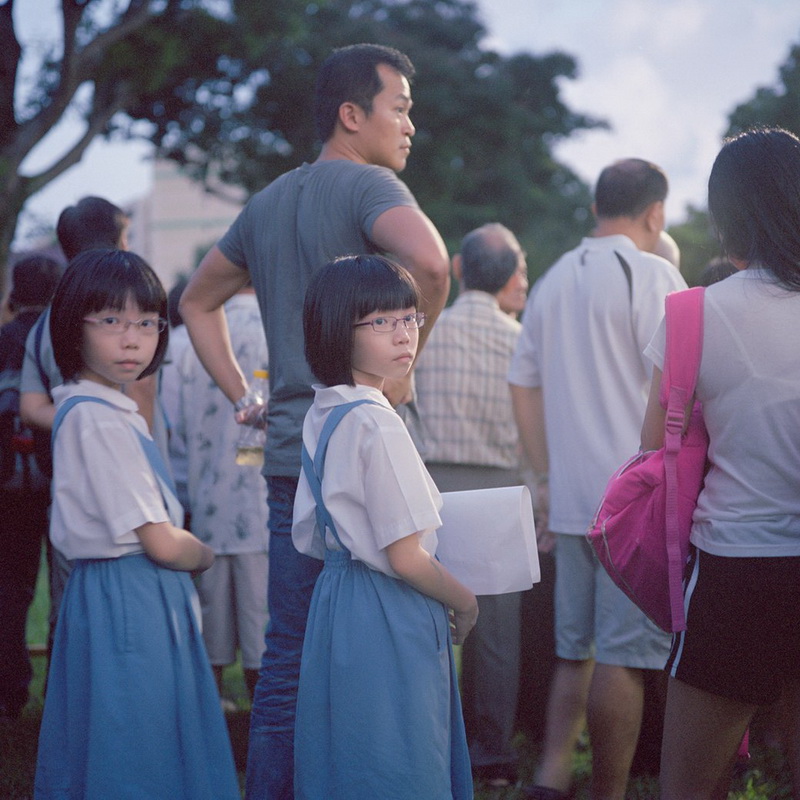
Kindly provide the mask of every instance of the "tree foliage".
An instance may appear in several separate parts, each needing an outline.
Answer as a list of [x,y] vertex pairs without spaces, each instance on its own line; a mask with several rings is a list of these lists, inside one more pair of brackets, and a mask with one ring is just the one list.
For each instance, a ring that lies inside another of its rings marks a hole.
[[[254,57],[279,34],[275,33],[257,42],[232,17],[220,14],[226,3],[213,0],[60,0],[60,32],[45,43],[20,43],[15,25],[15,0],[0,1],[0,287],[3,283],[3,269],[21,209],[30,197],[79,161],[96,136],[131,135],[132,123],[149,117],[138,112],[143,102],[161,103],[165,113],[181,110],[181,101],[192,104],[205,86],[226,81],[235,85],[242,77],[224,56],[225,52],[244,52]],[[84,127],[80,135],[37,174],[25,175],[19,169],[28,155],[67,114],[78,112]],[[302,13],[296,0],[271,0],[263,5],[263,21],[279,30],[290,31]],[[25,80],[21,72],[23,57],[30,54],[37,66],[27,71],[37,77]]]
[[[131,136],[144,120],[160,154],[181,164],[190,175],[215,186],[238,185],[254,192],[283,172],[316,156],[311,100],[317,68],[334,47],[364,41],[387,43],[407,52],[418,70],[413,88],[416,134],[410,163],[403,177],[453,249],[466,231],[489,220],[500,220],[519,235],[537,272],[588,230],[589,189],[552,155],[555,143],[577,131],[605,124],[569,109],[560,98],[559,83],[577,76],[575,59],[563,53],[502,55],[483,47],[486,31],[471,0],[268,0],[61,0],[64,35],[44,57],[38,83],[22,103],[16,78],[22,50],[13,30],[12,0],[0,6],[0,67],[4,94],[0,107],[0,262],[4,259],[18,213],[27,198],[74,163],[97,134]],[[91,90],[82,112],[87,132],[71,149],[40,174],[24,177],[19,173],[20,162],[62,116],[81,88]]]
[[673,237],[680,248],[681,256],[681,272],[687,282],[691,286],[697,285],[701,273],[711,260],[722,255],[719,242],[716,237],[708,212],[704,209],[697,208],[689,204],[686,210],[686,218],[684,222],[670,227],[669,232]]
[[[536,272],[588,230],[590,196],[586,185],[551,155],[555,143],[576,131],[605,124],[569,110],[560,98],[559,81],[576,77],[577,67],[573,58],[564,54],[502,56],[481,46],[486,33],[474,3],[463,0],[330,0],[307,8],[304,27],[267,50],[251,83],[252,103],[228,116],[208,114],[208,107],[186,107],[187,117],[196,120],[196,125],[163,125],[159,143],[164,153],[184,164],[196,177],[207,180],[212,176],[241,185],[253,193],[279,174],[316,156],[311,102],[316,70],[334,47],[370,40],[394,46],[409,54],[418,72],[413,85],[415,136],[411,158],[403,177],[454,250],[464,233],[487,220],[499,220],[516,232],[529,251]],[[236,9],[245,17],[252,5],[243,2]]]
[[779,85],[759,88],[750,100],[738,106],[730,115],[727,135],[730,136],[757,125],[782,127],[800,136],[800,43],[791,47],[787,58],[779,70]]

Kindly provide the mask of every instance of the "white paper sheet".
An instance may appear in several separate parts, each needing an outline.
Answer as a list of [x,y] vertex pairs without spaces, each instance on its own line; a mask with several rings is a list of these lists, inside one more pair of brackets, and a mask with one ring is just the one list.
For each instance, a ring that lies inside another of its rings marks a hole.
[[530,491],[525,485],[467,491],[442,493],[443,505],[440,513],[443,523],[437,532],[439,542],[436,554],[440,561],[463,583],[478,595],[490,595],[527,590],[540,580],[540,572]]

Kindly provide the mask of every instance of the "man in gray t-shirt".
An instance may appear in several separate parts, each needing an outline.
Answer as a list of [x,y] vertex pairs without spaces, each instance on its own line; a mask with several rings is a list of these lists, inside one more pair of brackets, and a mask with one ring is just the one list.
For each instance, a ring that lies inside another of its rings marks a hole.
[[[221,241],[207,254],[184,293],[180,308],[201,362],[234,405],[244,397],[247,383],[230,350],[222,304],[251,279],[258,298],[270,353],[270,395],[264,472],[268,486],[270,542],[269,620],[265,652],[252,708],[246,794],[247,800],[290,800],[293,796],[293,740],[297,682],[307,611],[320,562],[297,553],[291,541],[292,507],[299,474],[302,421],[312,399],[312,375],[303,355],[302,310],[306,287],[314,272],[336,256],[367,252],[390,253],[413,274],[420,286],[429,323],[435,320],[445,303],[449,286],[449,262],[441,237],[395,173],[404,169],[415,130],[410,120],[412,66],[406,55],[378,45],[356,45],[335,50],[322,66],[318,77],[315,108],[318,133],[323,145],[318,160],[287,173],[253,197]],[[386,386],[394,404],[410,398],[409,380]],[[421,344],[431,327],[420,330]]]

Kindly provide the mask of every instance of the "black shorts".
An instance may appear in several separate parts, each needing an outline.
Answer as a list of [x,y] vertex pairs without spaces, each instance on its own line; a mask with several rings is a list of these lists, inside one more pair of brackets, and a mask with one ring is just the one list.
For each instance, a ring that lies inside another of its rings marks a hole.
[[737,701],[760,705],[769,704],[779,697],[784,681],[800,681],[800,557],[741,558],[715,556],[694,548],[687,567],[685,587],[685,602],[687,609],[687,631],[674,635],[672,649],[666,668],[670,675],[696,688]]

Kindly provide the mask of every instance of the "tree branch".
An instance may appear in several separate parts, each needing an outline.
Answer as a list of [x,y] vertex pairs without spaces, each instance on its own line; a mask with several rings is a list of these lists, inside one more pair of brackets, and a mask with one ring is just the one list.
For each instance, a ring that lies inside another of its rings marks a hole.
[[21,47],[15,33],[12,20],[13,0],[9,0],[4,5],[0,5],[0,142],[6,142],[12,140],[16,132],[17,125],[14,113],[14,94],[17,72],[21,55]]
[[[63,56],[60,69],[60,80],[48,99],[36,116],[19,126],[13,145],[14,151],[10,158],[20,164],[25,157],[60,120],[74,98],[78,89],[84,82],[93,80],[93,72],[107,50],[122,39],[146,24],[152,17],[148,0],[131,0],[130,4],[117,23],[97,36],[82,49],[78,49],[77,30],[86,4],[71,0],[62,0],[62,13],[64,28]],[[168,0],[167,9],[174,7],[178,0]],[[95,94],[103,91],[103,87],[95,85]]]
[[83,135],[59,159],[46,169],[35,175],[27,177],[27,184],[28,194],[31,195],[80,161],[86,149],[98,135],[102,133],[114,115],[125,108],[130,99],[126,84],[118,84],[111,96],[103,104],[94,107],[87,120],[87,128]]

